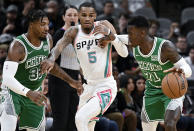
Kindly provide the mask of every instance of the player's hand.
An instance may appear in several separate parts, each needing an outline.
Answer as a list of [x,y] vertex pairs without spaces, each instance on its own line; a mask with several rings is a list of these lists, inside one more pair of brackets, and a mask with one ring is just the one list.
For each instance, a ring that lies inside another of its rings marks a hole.
[[44,109],[46,109],[46,113],[52,112],[51,106],[49,100],[50,99],[46,99],[48,100],[46,104],[46,108]]
[[185,75],[185,74],[183,70],[184,69],[173,67],[169,69],[163,71],[164,73],[173,72],[174,72]]
[[96,26],[95,25],[94,32],[93,30],[94,35],[101,34],[105,35],[109,35],[110,33],[110,29],[105,26],[106,25],[100,24]]
[[32,101],[39,106],[43,106],[47,103],[47,99],[46,96],[44,96],[42,92],[35,91],[31,91],[31,90],[27,92],[26,96]]
[[46,59],[42,61],[40,65],[41,65],[41,72],[39,73],[43,74],[46,73],[46,74],[50,72],[50,71],[54,66],[55,62],[49,59]]
[[78,95],[81,95],[83,91],[84,90],[81,82],[79,81],[74,80],[70,83],[69,83],[71,87],[75,88],[76,90],[77,88]]
[[77,93],[79,97],[82,93],[83,93],[84,89],[83,87],[78,89],[77,88]]
[[105,37],[100,38],[98,42],[98,46],[102,48],[106,47],[111,41],[109,37],[105,36]]
[[106,47],[107,43],[108,44],[115,39],[115,38],[114,34],[112,34],[110,29],[103,24],[100,24],[96,26],[95,27],[93,32],[96,36],[98,34],[102,34],[105,36],[101,38],[100,38],[98,42],[99,43],[98,46],[102,48]]
[[166,70],[164,70],[164,73],[171,72],[172,72],[184,73],[184,72],[181,68],[171,67],[173,68],[170,68]]

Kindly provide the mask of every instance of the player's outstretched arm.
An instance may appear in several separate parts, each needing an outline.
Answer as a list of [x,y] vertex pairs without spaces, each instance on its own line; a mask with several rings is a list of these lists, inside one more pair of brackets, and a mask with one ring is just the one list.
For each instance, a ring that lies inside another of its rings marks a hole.
[[51,50],[51,54],[49,58],[50,60],[54,61],[58,58],[62,51],[68,44],[72,44],[74,41],[74,39],[78,31],[78,28],[76,26],[72,26],[74,27],[69,28],[64,34],[62,38],[58,41],[55,47]]
[[21,95],[26,96],[38,105],[44,105],[44,101],[45,103],[47,101],[45,96],[39,92],[33,91],[24,86],[16,79],[15,80],[15,75],[17,71],[19,63],[18,62],[22,61],[25,57],[25,50],[23,45],[19,42],[15,40],[11,43],[8,53],[8,56],[4,64],[3,69],[3,80],[2,85],[6,86],[11,90],[16,93]]
[[69,44],[72,44],[74,42],[74,38],[75,38],[78,31],[78,28],[76,26],[72,26],[74,27],[69,28],[64,34],[62,38],[58,41],[55,47],[51,50],[51,54],[50,54],[49,58],[41,62],[41,71],[42,75],[44,73],[48,73],[54,66],[55,61],[59,56],[64,48]]
[[192,71],[190,67],[183,58],[179,55],[175,46],[172,42],[168,41],[166,41],[163,45],[162,47],[161,60],[163,63],[169,60],[170,61],[174,64],[174,67],[164,71],[165,72],[176,72],[185,74],[186,77],[190,77],[192,73]]
[[64,70],[59,67],[57,63],[55,63],[53,68],[50,72],[51,74],[65,81],[71,86],[74,88],[81,90],[83,90],[82,83],[71,78]]

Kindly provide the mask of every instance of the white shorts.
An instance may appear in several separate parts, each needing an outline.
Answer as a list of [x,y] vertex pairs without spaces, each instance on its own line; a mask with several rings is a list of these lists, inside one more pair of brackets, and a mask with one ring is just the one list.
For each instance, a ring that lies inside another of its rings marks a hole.
[[103,114],[108,108],[114,100],[116,96],[117,92],[117,86],[116,82],[113,77],[113,76],[100,80],[94,81],[87,81],[88,84],[84,84],[83,86],[84,90],[80,97],[79,106],[78,105],[78,110],[90,100],[91,98],[96,97],[99,99],[99,103],[96,104],[99,104],[100,102],[101,110],[101,114]]

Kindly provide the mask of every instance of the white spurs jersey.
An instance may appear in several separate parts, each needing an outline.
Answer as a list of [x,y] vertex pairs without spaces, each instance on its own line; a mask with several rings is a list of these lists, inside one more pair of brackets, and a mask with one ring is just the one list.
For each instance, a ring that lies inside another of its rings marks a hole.
[[[98,41],[102,36],[102,34],[101,34],[94,36],[93,31],[93,29],[90,34],[86,34],[82,31],[81,26],[80,24],[78,27],[78,32],[74,42],[74,45],[78,60],[82,69],[84,77],[87,80],[97,80],[102,79],[108,77],[112,75],[112,61],[111,57],[112,47],[111,43],[109,44],[104,48],[100,48],[98,45]],[[96,25],[97,23],[93,24]]]

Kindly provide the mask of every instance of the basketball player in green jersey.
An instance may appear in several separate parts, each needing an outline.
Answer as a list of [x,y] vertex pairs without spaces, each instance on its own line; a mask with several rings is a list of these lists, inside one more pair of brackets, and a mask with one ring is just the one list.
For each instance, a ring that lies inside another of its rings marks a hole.
[[[7,58],[4,64],[3,71],[3,81],[2,86],[3,90],[7,91],[7,94],[5,95],[4,110],[1,117],[1,131],[15,131],[18,117],[19,119],[19,123],[20,129],[27,129],[27,131],[45,131],[44,114],[44,105],[47,99],[41,92],[41,86],[42,82],[46,76],[46,74],[41,74],[40,71],[41,66],[40,65],[41,61],[47,58],[50,52],[50,48],[52,48],[52,41],[51,37],[48,33],[49,28],[48,26],[49,22],[48,18],[44,12],[40,10],[33,10],[29,15],[29,23],[28,32],[19,36],[15,38],[15,40],[11,43]],[[50,73],[64,80],[69,83],[73,88],[82,87],[80,82],[74,80],[66,74],[63,70],[59,68],[56,64]]]
[[176,124],[180,117],[182,109],[183,104],[184,96],[177,99],[170,99],[164,95],[161,89],[161,82],[165,75],[169,72],[177,72],[189,78],[192,73],[191,68],[185,61],[178,53],[173,43],[167,40],[161,38],[155,37],[153,38],[149,36],[148,31],[149,25],[147,19],[141,16],[136,16],[129,22],[128,29],[129,45],[133,52],[135,58],[138,63],[141,70],[143,74],[146,79],[146,87],[145,94],[143,102],[142,115],[142,123],[143,131],[155,131],[157,126],[158,122],[164,120],[165,126],[165,131],[176,131]]
[[[159,121],[164,121],[165,125],[165,131],[176,131],[176,124],[180,117],[182,109],[183,104],[184,96],[176,99],[170,99],[163,94],[161,87],[161,82],[165,75],[169,72],[177,72],[181,75],[185,75],[186,77],[190,77],[192,73],[190,66],[186,63],[184,59],[178,53],[173,43],[167,40],[161,38],[155,37],[154,38],[149,36],[148,31],[149,25],[147,19],[141,16],[137,16],[132,18],[128,26],[128,35],[116,35],[114,42],[119,44],[120,43],[129,44],[129,47],[132,51],[136,60],[138,63],[141,70],[143,74],[146,79],[146,87],[145,94],[143,102],[143,106],[141,115],[143,131],[155,131]],[[99,34],[99,31],[95,32]]]

